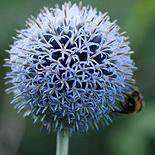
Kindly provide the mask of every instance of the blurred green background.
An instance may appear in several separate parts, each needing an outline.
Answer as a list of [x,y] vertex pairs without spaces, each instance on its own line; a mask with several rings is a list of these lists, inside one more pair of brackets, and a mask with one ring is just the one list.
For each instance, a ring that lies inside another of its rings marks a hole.
[[[136,72],[136,76],[137,84],[143,94],[145,101],[145,108],[141,113],[134,115],[130,115],[117,117],[109,127],[104,128],[97,132],[95,131],[91,131],[87,134],[83,135],[73,135],[70,140],[70,147],[69,151],[70,155],[155,155],[155,88],[154,90],[155,82],[155,0],[83,0],[83,4],[85,5],[89,4],[103,12],[108,11],[112,21],[117,19],[122,31],[127,31],[127,35],[130,36],[131,47],[135,52],[133,57],[139,69]],[[16,112],[10,104],[9,106],[10,96],[6,95],[4,91],[5,87],[3,78],[7,69],[1,66],[4,62],[3,59],[8,57],[8,55],[5,51],[13,41],[12,36],[16,36],[16,29],[22,29],[25,24],[25,20],[32,15],[36,16],[43,6],[53,7],[56,3],[61,4],[65,1],[47,0],[0,0],[0,155],[55,155],[55,134],[47,134],[43,132],[41,133],[37,125],[33,126],[31,119],[23,119],[21,114],[17,116]],[[76,0],[74,2],[80,2]]]

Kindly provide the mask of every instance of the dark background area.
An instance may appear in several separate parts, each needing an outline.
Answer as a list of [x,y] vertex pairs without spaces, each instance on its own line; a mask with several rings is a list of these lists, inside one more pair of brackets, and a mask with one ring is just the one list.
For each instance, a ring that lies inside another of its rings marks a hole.
[[[155,0],[83,0],[83,5],[89,4],[101,11],[104,12],[108,11],[112,21],[116,19],[118,20],[117,24],[121,27],[121,31],[127,31],[127,34],[130,38],[132,50],[135,51],[133,58],[135,61],[138,68],[135,74],[137,84],[143,95],[145,100],[145,106],[142,112],[134,115],[118,116],[111,125],[105,128],[102,128],[98,131],[91,131],[84,135],[73,135],[70,139],[70,145],[69,154],[72,155],[154,155],[155,153],[155,88],[154,90],[155,84]],[[56,136],[54,133],[48,134],[40,131],[38,125],[34,126],[30,118],[23,119],[21,114],[17,115],[16,112],[9,103],[11,101],[11,97],[5,94],[4,90],[6,86],[4,84],[4,78],[7,69],[3,67],[4,59],[8,57],[8,54],[4,50],[9,49],[9,45],[13,43],[12,37],[16,35],[16,29],[22,29],[25,25],[25,20],[32,15],[36,16],[44,6],[50,7],[54,7],[55,3],[61,4],[65,1],[47,0],[0,0],[0,155],[55,155],[55,140]],[[71,2],[80,2],[76,0]]]

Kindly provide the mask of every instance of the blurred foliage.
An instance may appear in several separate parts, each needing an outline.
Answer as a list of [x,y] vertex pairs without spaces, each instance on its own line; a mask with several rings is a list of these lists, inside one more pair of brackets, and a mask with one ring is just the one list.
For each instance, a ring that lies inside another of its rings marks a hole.
[[[117,117],[111,125],[97,132],[95,131],[91,131],[85,135],[73,135],[70,141],[70,154],[79,155],[103,155],[101,154],[110,155],[155,155],[155,97],[155,73],[154,69],[155,65],[155,43],[154,45],[155,37],[155,0],[103,0],[105,1],[97,0],[83,0],[83,4],[89,4],[104,12],[107,10],[112,20],[117,19],[122,31],[127,31],[127,35],[130,36],[131,47],[135,52],[133,57],[139,69],[136,72],[136,78],[138,86],[142,92],[146,103],[143,111],[139,114],[135,115],[123,116]],[[12,155],[16,154],[21,155],[42,155],[55,154],[55,134],[41,133],[37,126],[33,126],[31,119],[22,119],[21,114],[17,115],[15,110],[9,104],[10,100],[4,91],[5,86],[3,78],[7,70],[7,69],[1,66],[5,62],[2,60],[8,56],[4,49],[9,49],[9,45],[13,42],[12,36],[16,35],[16,29],[20,29],[24,27],[26,19],[32,15],[36,16],[37,14],[43,6],[53,7],[57,3],[61,4],[65,1],[59,0],[60,1],[52,0],[15,0],[11,1],[7,0],[0,0],[0,89],[0,97],[1,101],[0,108],[0,155]],[[11,135],[16,135],[20,132],[19,136],[11,136]],[[16,145],[11,144],[16,141]],[[71,2],[80,2],[75,0]],[[13,151],[12,145],[14,147]]]

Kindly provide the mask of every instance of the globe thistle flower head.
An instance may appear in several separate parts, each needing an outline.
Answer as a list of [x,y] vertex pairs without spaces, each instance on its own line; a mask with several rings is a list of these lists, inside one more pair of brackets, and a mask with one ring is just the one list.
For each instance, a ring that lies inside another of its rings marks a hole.
[[42,126],[47,128],[48,130],[52,129],[56,131],[67,129],[71,132],[82,131],[86,131],[90,128],[97,128],[100,123],[106,125],[112,122],[111,115],[113,112],[119,108],[120,104],[124,102],[124,94],[132,89],[134,80],[132,79],[134,67],[133,62],[130,56],[132,52],[126,40],[127,38],[123,36],[123,33],[119,33],[119,28],[115,22],[110,22],[107,13],[98,12],[91,7],[83,7],[79,5],[69,3],[65,3],[61,8],[57,6],[54,8],[44,8],[36,18],[32,17],[27,22],[26,28],[19,31],[14,43],[9,51],[10,57],[6,63],[12,70],[5,76],[10,79],[8,82],[14,85],[6,90],[14,93],[14,97],[11,103],[17,108],[18,112],[24,111],[24,116],[31,116],[35,122],[41,122]]

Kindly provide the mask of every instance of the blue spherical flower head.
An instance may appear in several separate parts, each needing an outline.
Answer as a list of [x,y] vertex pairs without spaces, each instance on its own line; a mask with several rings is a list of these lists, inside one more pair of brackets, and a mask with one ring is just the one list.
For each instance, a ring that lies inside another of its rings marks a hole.
[[99,123],[108,124],[112,121],[111,116],[112,113],[119,108],[120,104],[124,102],[125,98],[124,94],[130,91],[134,85],[133,74],[134,66],[130,56],[132,52],[128,45],[127,38],[123,36],[123,33],[119,33],[119,28],[115,22],[110,22],[107,13],[102,14],[91,7],[83,7],[79,5],[69,3],[65,3],[61,8],[57,6],[49,9],[44,8],[36,18],[33,17],[28,20],[26,28],[19,31],[14,43],[9,51],[10,57],[7,63],[12,70],[7,74],[7,78],[10,78],[9,82],[14,85],[6,91],[14,93],[14,97],[11,103],[17,108],[18,112],[24,111],[24,116],[32,116],[35,122],[39,121],[45,127],[49,130],[52,129],[56,131],[67,129],[71,132],[82,131],[86,131],[90,128],[98,128]]

